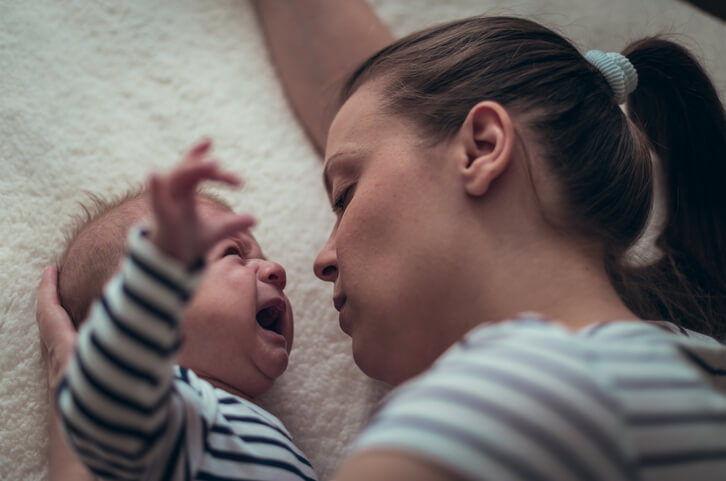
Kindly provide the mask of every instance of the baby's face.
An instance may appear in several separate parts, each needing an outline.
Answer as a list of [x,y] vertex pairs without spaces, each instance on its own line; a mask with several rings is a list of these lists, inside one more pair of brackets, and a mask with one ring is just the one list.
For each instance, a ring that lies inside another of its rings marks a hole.
[[[178,360],[180,365],[187,367],[216,386],[252,399],[265,392],[286,369],[293,338],[293,315],[289,300],[283,291],[286,283],[286,273],[280,265],[266,259],[258,243],[249,232],[242,232],[215,245],[206,258],[206,272],[184,315],[183,328],[184,339]],[[225,208],[205,199],[199,199],[198,215],[212,218],[226,212]]]

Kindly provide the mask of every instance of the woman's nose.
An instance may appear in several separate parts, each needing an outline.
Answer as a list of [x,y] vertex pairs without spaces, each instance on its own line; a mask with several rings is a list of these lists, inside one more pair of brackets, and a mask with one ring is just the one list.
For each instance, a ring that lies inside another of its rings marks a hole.
[[257,275],[259,280],[277,287],[282,291],[286,285],[286,273],[284,268],[279,264],[275,262],[267,260],[258,261]]
[[316,276],[323,281],[334,282],[337,280],[338,275],[337,258],[334,239],[332,234],[326,243],[318,254],[314,262],[314,271]]

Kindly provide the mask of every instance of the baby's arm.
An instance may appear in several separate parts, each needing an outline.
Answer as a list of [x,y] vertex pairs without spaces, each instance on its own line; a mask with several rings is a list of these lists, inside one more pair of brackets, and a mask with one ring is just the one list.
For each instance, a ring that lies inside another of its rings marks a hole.
[[271,54],[288,97],[303,126],[319,151],[324,152],[328,129],[338,109],[338,99],[341,87],[347,76],[368,57],[391,42],[393,38],[384,25],[364,0],[306,0],[284,1],[254,0],[267,40]]
[[76,349],[58,389],[57,403],[64,433],[74,451],[97,476],[118,479],[162,478],[164,474],[177,474],[189,464],[184,452],[185,406],[173,387],[174,361],[181,341],[180,316],[193,291],[196,275],[190,268],[218,240],[252,225],[253,218],[230,213],[211,222],[196,215],[196,187],[205,179],[237,184],[237,179],[206,160],[211,142],[205,141],[194,147],[170,175],[151,177],[149,192],[155,225],[147,238],[137,230],[130,236],[129,253],[122,265],[121,272],[108,283],[101,298],[93,306],[90,317],[80,331]]
[[49,481],[94,481],[96,478],[76,457],[71,451],[63,439],[58,427],[56,409],[51,398],[50,411],[49,436],[48,459]]
[[229,212],[212,221],[198,217],[196,210],[196,193],[198,185],[203,181],[215,181],[238,187],[242,183],[235,175],[221,169],[218,164],[206,158],[212,146],[209,139],[200,142],[192,148],[175,170],[167,176],[151,175],[149,188],[155,225],[150,239],[163,253],[188,267],[202,258],[205,253],[219,241],[231,235],[252,227],[256,221],[249,215],[239,215]]

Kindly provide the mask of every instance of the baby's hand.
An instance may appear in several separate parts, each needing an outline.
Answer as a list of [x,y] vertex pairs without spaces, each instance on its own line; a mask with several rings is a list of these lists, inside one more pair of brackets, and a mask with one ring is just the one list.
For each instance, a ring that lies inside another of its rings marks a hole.
[[209,159],[208,155],[212,144],[211,140],[206,139],[196,144],[184,157],[174,170],[167,175],[151,175],[149,183],[149,190],[155,226],[150,239],[161,251],[187,265],[191,265],[205,254],[207,250],[223,238],[252,227],[255,223],[254,218],[247,214],[240,215],[230,212],[213,220],[201,218],[197,215],[196,193],[198,185],[203,181],[212,180],[235,186],[241,186],[241,180],[233,174],[222,170],[217,163]]

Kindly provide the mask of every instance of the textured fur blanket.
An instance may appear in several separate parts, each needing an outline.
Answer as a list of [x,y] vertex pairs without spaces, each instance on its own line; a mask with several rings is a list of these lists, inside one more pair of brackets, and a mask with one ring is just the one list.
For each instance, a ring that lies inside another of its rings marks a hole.
[[[296,340],[289,370],[262,402],[285,422],[324,480],[328,479],[345,454],[345,448],[365,422],[386,388],[362,376],[351,360],[349,339],[339,331],[331,299],[332,287],[317,280],[312,273],[312,260],[326,239],[333,220],[321,182],[321,164],[284,97],[251,6],[245,1],[147,0],[65,0],[0,1],[0,479],[11,481],[46,480],[47,416],[46,380],[34,318],[36,287],[43,267],[53,262],[63,248],[63,228],[87,198],[87,192],[113,196],[143,181],[150,169],[167,168],[176,161],[181,150],[203,135],[213,136],[220,161],[248,179],[244,191],[223,194],[237,208],[253,212],[261,221],[256,233],[267,255],[287,267],[290,296],[296,311]],[[568,34],[584,49],[619,50],[635,38],[662,31],[675,33],[703,59],[723,95],[726,90],[726,66],[723,55],[726,24],[676,0],[524,0],[501,2],[493,0],[414,0],[370,2],[397,36],[436,22],[486,12],[533,17]]]

